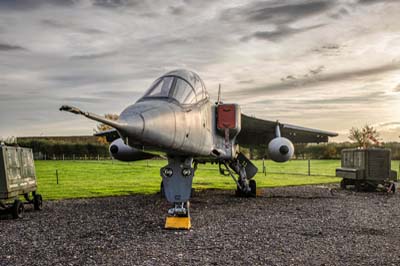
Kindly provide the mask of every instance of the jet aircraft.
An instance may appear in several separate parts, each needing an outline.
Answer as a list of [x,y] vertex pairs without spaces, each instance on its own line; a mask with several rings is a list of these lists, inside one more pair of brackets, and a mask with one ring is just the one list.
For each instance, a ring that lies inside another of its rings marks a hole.
[[206,163],[211,162],[219,164],[220,173],[232,177],[237,186],[236,195],[256,197],[256,183],[253,178],[259,170],[239,150],[239,145],[248,146],[267,144],[269,157],[276,162],[286,162],[294,155],[294,143],[316,143],[327,142],[329,137],[336,137],[336,133],[260,119],[243,114],[239,105],[234,103],[212,102],[202,80],[196,73],[186,70],[176,70],[167,73],[156,80],[139,100],[122,111],[117,122],[89,112],[85,112],[75,107],[64,105],[59,110],[81,115],[91,119],[108,125],[114,129],[96,134],[106,137],[110,144],[109,151],[115,159],[123,161],[134,161],[146,159],[161,155],[168,157],[168,164],[160,169],[161,180],[161,192],[172,205],[168,212],[165,228],[191,228],[189,209],[189,200],[191,196],[193,178],[199,163]]

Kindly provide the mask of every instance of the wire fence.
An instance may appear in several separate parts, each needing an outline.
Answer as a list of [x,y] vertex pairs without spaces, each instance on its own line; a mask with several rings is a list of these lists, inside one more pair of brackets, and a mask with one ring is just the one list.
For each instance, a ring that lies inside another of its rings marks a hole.
[[[115,165],[115,167],[104,167],[105,174],[125,174],[141,172],[147,169],[158,169],[166,165],[167,161],[164,159],[154,159],[132,162],[122,162],[114,160],[110,157],[92,156],[61,157],[49,157],[52,159],[40,160],[36,161],[53,161],[56,165],[41,170],[41,173],[58,175],[62,172],[75,173],[91,173],[95,166]],[[253,162],[258,169],[258,174],[266,176],[271,175],[288,175],[311,176],[334,177],[336,176],[336,168],[340,167],[340,160],[294,160],[284,163],[278,163],[268,160],[255,160]],[[211,164],[199,164],[198,169],[201,171],[216,171],[218,174],[218,164]],[[396,170],[400,174],[400,161],[393,160],[392,163],[392,170]],[[64,166],[63,162],[73,162],[77,164],[75,165]],[[86,168],[81,164],[90,164],[91,167]]]

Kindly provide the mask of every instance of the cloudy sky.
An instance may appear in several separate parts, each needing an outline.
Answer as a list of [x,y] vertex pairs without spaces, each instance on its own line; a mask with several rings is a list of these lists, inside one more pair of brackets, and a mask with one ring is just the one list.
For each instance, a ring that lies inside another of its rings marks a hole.
[[370,124],[377,126],[385,140],[399,140],[400,126],[400,0],[300,0],[232,1],[190,0],[174,1],[156,0],[152,1],[132,0],[0,0],[0,136],[55,135],[70,135],[91,134],[96,123],[58,110],[61,104],[71,104],[96,113],[120,113],[124,107],[138,99],[154,79],[166,72],[178,68],[188,68],[196,71],[203,79],[211,95],[215,100],[218,84],[222,84],[224,102],[240,102],[243,112],[262,118],[339,132],[343,135],[337,140],[345,140],[349,127]]

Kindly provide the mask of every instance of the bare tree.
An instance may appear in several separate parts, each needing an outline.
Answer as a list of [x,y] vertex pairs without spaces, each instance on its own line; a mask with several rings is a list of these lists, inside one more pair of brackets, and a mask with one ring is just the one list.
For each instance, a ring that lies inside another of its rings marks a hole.
[[350,129],[349,138],[351,140],[357,143],[358,146],[362,148],[366,148],[370,147],[374,145],[380,145],[380,141],[379,134],[376,129],[372,126],[368,125],[365,125],[365,126],[359,129],[360,128],[354,128],[354,127]]

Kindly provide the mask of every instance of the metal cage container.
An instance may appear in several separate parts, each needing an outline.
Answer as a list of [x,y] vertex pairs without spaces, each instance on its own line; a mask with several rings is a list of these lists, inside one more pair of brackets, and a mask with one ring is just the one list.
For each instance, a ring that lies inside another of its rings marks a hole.
[[[0,145],[0,207],[7,211],[11,211],[14,218],[21,218],[24,210],[24,203],[19,200],[18,196],[23,195],[28,203],[34,204],[34,208],[37,210],[41,209],[42,205],[42,197],[38,194],[36,194],[37,186],[34,162],[32,150],[27,148],[15,147]],[[14,199],[13,205],[8,206],[7,203]],[[32,193],[32,198],[29,197],[29,193]]]
[[395,186],[394,182],[397,181],[397,173],[391,170],[391,151],[388,149],[382,149],[375,148],[371,149],[344,149],[341,153],[341,168],[336,168],[336,176],[344,178],[343,179],[340,186],[345,189],[347,185],[355,185],[357,189],[364,189],[368,188],[375,189],[380,185],[386,187],[394,192],[395,190]]

